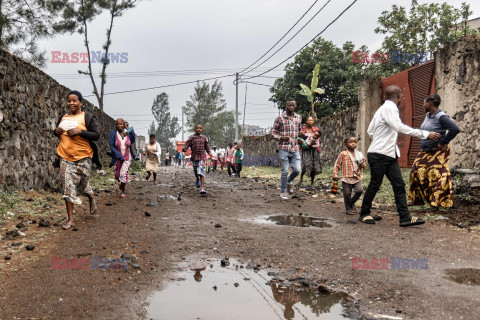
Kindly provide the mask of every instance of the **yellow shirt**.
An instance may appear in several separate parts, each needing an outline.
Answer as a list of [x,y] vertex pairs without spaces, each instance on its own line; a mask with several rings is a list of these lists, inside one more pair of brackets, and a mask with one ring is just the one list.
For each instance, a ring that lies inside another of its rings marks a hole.
[[72,137],[68,136],[66,131],[70,129],[77,128],[81,130],[87,130],[85,120],[85,113],[83,112],[77,115],[70,115],[68,114],[63,117],[59,125],[64,131],[59,137],[60,140],[57,148],[57,152],[59,156],[68,161],[77,161],[89,157],[91,158],[93,155],[93,151],[88,140],[80,136],[80,135]]

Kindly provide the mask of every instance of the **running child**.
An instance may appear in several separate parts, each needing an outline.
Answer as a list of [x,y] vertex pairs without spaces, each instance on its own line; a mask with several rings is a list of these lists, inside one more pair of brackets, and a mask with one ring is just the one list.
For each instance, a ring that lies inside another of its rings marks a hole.
[[211,157],[212,155],[209,144],[206,136],[202,135],[203,129],[201,125],[197,124],[195,127],[195,135],[190,136],[188,140],[187,140],[183,149],[183,152],[186,152],[190,147],[192,152],[191,155],[191,160],[193,164],[194,173],[196,178],[196,187],[200,189],[200,194],[204,195],[208,192],[205,191],[204,184],[206,169],[206,158],[207,152]]
[[[342,189],[344,197],[345,206],[347,215],[353,215],[356,211],[355,202],[359,199],[363,192],[362,180],[363,170],[366,166],[366,161],[362,153],[356,150],[357,141],[355,137],[349,137],[344,140],[346,149],[340,153],[335,163],[333,173],[333,180],[336,181],[340,178],[338,176],[339,170],[341,173]],[[352,189],[353,191],[353,197],[352,194]]]

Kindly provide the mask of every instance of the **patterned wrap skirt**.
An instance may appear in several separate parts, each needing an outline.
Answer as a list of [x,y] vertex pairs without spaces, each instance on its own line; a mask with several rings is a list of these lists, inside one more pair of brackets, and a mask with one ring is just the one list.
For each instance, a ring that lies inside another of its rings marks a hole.
[[81,200],[78,196],[79,193],[93,198],[94,194],[89,182],[92,165],[92,158],[85,158],[74,162],[61,159],[60,168],[63,185],[63,199],[71,203],[78,205],[82,204]]
[[305,149],[302,149],[301,153],[302,165],[302,173],[310,177],[312,174],[317,175],[321,173],[322,173],[322,168],[320,160],[320,154],[317,148],[309,148]]
[[128,171],[132,161],[131,160],[123,161],[117,160],[115,166],[115,177],[118,181],[122,183],[126,183],[129,182],[129,175]]
[[413,164],[410,175],[410,185],[408,197],[412,201],[414,205],[422,205],[426,203],[435,207],[443,207],[447,208],[453,206],[453,192],[451,175],[449,169],[450,148],[447,144],[443,149],[435,148],[429,152],[421,151],[417,156]]

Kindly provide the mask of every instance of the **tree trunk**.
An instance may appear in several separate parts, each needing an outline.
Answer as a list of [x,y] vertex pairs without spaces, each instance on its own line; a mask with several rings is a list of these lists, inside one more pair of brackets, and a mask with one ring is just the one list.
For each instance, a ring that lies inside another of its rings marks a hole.
[[84,18],[83,22],[85,30],[84,32],[85,40],[85,45],[87,49],[88,59],[88,72],[93,86],[94,92],[95,95],[99,104],[99,108],[103,111],[103,102],[100,98],[97,88],[95,80],[93,76],[92,66],[91,61],[91,54],[90,52],[88,38],[87,22]]

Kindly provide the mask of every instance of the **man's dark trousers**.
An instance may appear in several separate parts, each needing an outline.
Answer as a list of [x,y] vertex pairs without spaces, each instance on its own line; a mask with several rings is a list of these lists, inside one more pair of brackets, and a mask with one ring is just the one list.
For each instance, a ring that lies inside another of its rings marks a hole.
[[398,158],[394,158],[378,153],[368,153],[367,156],[368,162],[370,167],[371,179],[364,196],[360,216],[361,218],[370,214],[373,200],[381,185],[385,175],[388,178],[393,188],[395,199],[396,208],[401,222],[410,220],[411,217],[407,206],[407,202],[405,186],[398,160]]

